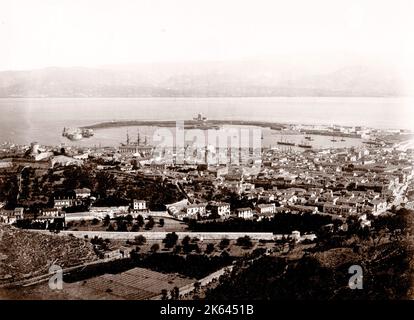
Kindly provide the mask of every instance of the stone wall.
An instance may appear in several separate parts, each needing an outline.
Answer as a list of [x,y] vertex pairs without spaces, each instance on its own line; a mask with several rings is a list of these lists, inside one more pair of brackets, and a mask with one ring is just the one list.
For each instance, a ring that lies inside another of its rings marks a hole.
[[[140,235],[144,236],[148,240],[163,240],[168,232],[118,232],[96,231],[61,231],[58,235],[67,236],[71,234],[78,238],[83,238],[86,236],[91,239],[96,236],[104,239],[125,240],[133,240],[136,236]],[[274,235],[271,233],[236,232],[231,232],[227,233],[223,232],[176,232],[180,240],[187,236],[192,238],[196,237],[201,240],[220,240],[224,238],[231,240],[235,240],[243,236],[247,235],[253,240],[274,240]],[[34,231],[45,233],[50,233],[49,231],[43,230],[36,230]]]

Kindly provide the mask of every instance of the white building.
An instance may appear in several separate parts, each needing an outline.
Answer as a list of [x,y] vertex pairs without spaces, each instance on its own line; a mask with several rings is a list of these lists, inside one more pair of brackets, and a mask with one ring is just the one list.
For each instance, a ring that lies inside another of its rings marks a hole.
[[63,218],[64,216],[64,212],[56,208],[46,208],[48,209],[43,209],[41,212],[43,217],[56,218]]
[[45,222],[48,227],[49,223],[54,223],[56,219],[60,220],[64,222],[65,220],[65,212],[55,208],[46,208],[48,209],[44,209],[41,211],[41,215],[36,217],[34,221],[41,222]]
[[140,200],[134,199],[133,202],[133,210],[136,211],[146,211],[147,209],[147,204],[145,200]]
[[272,204],[259,204],[256,209],[259,215],[262,214],[271,214],[275,213],[276,210],[274,209],[276,208],[274,203],[270,203]]
[[21,220],[24,219],[24,208],[18,207],[13,210],[4,210],[0,212],[0,222],[3,222],[9,224],[13,224],[17,222],[17,220]]
[[123,206],[103,207],[94,207],[92,206],[89,211],[90,211],[90,214],[97,218],[103,219],[107,214],[111,219],[116,217],[119,216],[124,216],[128,214],[128,212],[129,206]]
[[235,211],[237,211],[237,216],[240,218],[246,219],[250,219],[253,218],[253,212],[251,208],[239,208]]
[[386,211],[387,209],[387,201],[384,199],[374,199],[369,202],[372,204],[373,208],[372,212],[374,215],[378,215]]
[[325,213],[341,215],[346,214],[356,213],[357,211],[355,207],[352,207],[348,205],[339,205],[327,203],[325,203],[323,207],[323,212]]
[[87,188],[82,188],[80,189],[76,189],[74,190],[76,195],[76,198],[89,198],[91,195],[91,190]]
[[69,198],[56,198],[58,199],[54,199],[54,208],[61,210],[62,209],[67,207],[71,207],[73,205],[74,201],[73,199]]
[[194,216],[200,214],[201,216],[205,216],[206,214],[206,204],[192,204],[188,206],[187,205],[186,212],[187,217]]
[[297,242],[299,242],[301,239],[300,231],[292,231],[291,236],[290,235],[291,239],[292,239]]
[[83,160],[74,159],[74,158],[62,155],[52,157],[51,164],[52,169],[55,165],[62,166],[72,166],[70,165],[82,166],[83,164]]
[[230,204],[222,202],[220,203],[215,203],[211,205],[212,213],[215,214],[216,214],[223,218],[230,216]]

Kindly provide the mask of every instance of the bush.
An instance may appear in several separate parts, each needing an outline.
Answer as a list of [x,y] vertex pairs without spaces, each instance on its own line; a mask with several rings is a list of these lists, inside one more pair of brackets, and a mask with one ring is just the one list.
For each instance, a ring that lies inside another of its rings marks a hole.
[[240,236],[237,240],[237,245],[246,248],[250,248],[254,245],[253,244],[250,237],[246,235],[247,236],[241,237]]
[[178,240],[178,237],[176,233],[174,232],[172,233],[168,233],[163,241],[164,244],[166,248],[171,248],[175,246]]
[[162,217],[159,221],[159,226],[162,227],[164,226],[165,222],[163,218]]
[[142,245],[146,243],[146,239],[143,235],[139,235],[134,238],[136,246],[137,245]]
[[152,217],[151,216],[145,226],[146,231],[147,230],[150,230],[154,227],[155,223]]
[[103,220],[103,226],[108,226],[110,223],[110,216],[108,215],[106,215]]
[[212,253],[215,249],[214,244],[212,243],[208,243],[206,248],[205,253],[208,254]]
[[156,253],[160,248],[159,244],[157,243],[156,243],[152,245],[150,249],[151,252]]
[[227,247],[229,246],[230,242],[230,240],[226,238],[225,238],[221,240],[219,244],[220,249],[222,250]]
[[136,221],[137,219],[137,222],[140,227],[144,226],[145,223],[144,222],[143,216],[142,215],[138,215]]

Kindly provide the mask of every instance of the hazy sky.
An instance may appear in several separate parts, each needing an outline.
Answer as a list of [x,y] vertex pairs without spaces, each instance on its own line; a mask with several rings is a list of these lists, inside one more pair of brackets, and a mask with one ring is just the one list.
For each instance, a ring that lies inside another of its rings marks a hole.
[[251,0],[38,0],[0,0],[0,70],[39,68],[49,66],[92,66],[96,65],[167,61],[231,60],[252,57],[288,55],[306,63],[308,57],[322,56],[342,60],[348,57],[358,56],[368,60],[389,61],[404,69],[411,68],[414,54],[413,36],[414,26],[414,0],[377,1],[373,0],[346,0],[342,1],[324,0],[301,1]]

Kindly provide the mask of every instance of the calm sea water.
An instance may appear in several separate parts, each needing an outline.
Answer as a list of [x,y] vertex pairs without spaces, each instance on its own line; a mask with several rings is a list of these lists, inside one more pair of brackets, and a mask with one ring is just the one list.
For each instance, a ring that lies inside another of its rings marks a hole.
[[[211,119],[263,120],[284,123],[359,125],[380,128],[393,128],[414,129],[414,116],[413,99],[403,98],[117,98],[83,99],[59,98],[57,99],[0,99],[0,142],[9,141],[20,144],[36,141],[42,144],[51,145],[62,143],[88,146],[99,145],[105,146],[116,145],[125,140],[126,128],[117,128],[97,130],[94,137],[76,142],[71,142],[61,136],[63,127],[74,127],[114,120],[163,120],[190,119],[200,112]],[[278,137],[269,133],[264,140],[266,146],[276,144]],[[153,128],[140,128],[141,135],[152,136]],[[317,140],[313,143],[324,145],[330,138],[322,137],[323,141]],[[129,128],[130,136],[135,136],[138,128]],[[302,137],[291,138],[293,140],[302,139]]]

